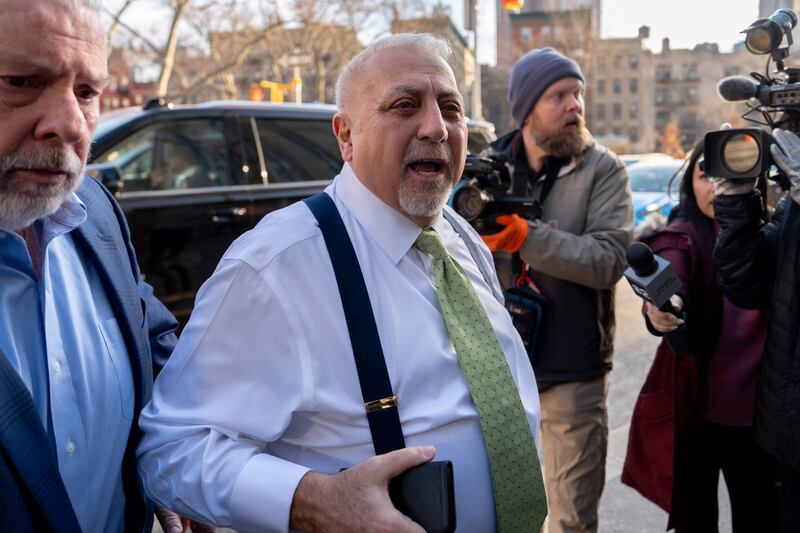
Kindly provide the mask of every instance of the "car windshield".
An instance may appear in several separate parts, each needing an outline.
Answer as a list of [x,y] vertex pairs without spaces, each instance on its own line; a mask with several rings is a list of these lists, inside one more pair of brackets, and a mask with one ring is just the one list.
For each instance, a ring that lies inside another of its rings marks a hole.
[[670,181],[680,168],[680,163],[666,165],[651,165],[647,164],[633,165],[627,168],[631,186],[633,192],[668,192]]

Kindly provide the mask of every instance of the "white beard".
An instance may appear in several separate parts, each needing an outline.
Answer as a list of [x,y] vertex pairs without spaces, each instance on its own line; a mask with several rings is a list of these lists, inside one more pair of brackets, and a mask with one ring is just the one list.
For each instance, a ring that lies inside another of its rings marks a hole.
[[[74,193],[80,183],[84,165],[75,153],[64,149],[46,147],[36,152],[30,153],[16,153],[0,156],[0,226],[15,231],[27,228],[37,220],[55,213]],[[16,168],[40,169],[49,168],[61,169],[68,175],[64,182],[56,186],[44,185],[27,181],[9,174],[9,170]]]
[[427,218],[434,217],[441,212],[449,197],[452,188],[446,174],[441,181],[433,182],[421,182],[406,178],[401,181],[399,189],[399,204],[404,213],[410,216]]

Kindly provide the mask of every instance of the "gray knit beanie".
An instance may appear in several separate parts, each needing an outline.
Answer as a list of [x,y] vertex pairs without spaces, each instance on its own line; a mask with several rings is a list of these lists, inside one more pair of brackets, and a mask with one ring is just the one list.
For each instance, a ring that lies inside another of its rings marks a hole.
[[524,121],[530,113],[540,96],[551,84],[565,77],[575,77],[585,82],[581,69],[575,61],[564,56],[552,48],[543,48],[529,51],[516,62],[512,68],[509,83],[508,101],[511,105],[511,115],[520,128]]

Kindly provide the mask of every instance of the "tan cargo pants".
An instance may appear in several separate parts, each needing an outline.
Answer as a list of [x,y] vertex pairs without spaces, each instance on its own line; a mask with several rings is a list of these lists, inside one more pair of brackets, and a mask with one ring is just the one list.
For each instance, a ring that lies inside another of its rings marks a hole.
[[542,533],[598,532],[598,507],[605,481],[605,465],[608,437],[607,401],[608,379],[606,375],[593,381],[560,384],[540,394],[541,412],[540,431],[544,470],[543,474],[546,488],[549,513],[542,528]]

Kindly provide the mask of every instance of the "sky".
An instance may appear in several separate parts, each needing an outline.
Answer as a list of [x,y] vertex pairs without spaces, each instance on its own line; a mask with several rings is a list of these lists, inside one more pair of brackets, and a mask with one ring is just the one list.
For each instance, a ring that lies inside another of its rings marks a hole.
[[758,0],[604,0],[601,16],[601,33],[603,37],[636,37],[639,26],[648,25],[651,29],[650,48],[656,51],[660,51],[662,39],[669,36],[671,48],[690,48],[701,42],[715,42],[719,44],[722,51],[730,51],[734,43],[742,40],[740,32],[758,18]]
[[[601,0],[601,37],[636,37],[639,26],[648,25],[651,30],[647,47],[656,52],[660,52],[663,37],[670,37],[671,48],[691,48],[700,42],[715,42],[719,44],[721,51],[730,51],[734,43],[741,40],[740,32],[758,18],[758,0]],[[495,0],[479,0],[479,30],[480,34],[479,53],[481,62],[494,62],[493,50],[495,35]],[[459,25],[462,21],[464,0],[449,0],[453,18]]]
[[[660,51],[663,37],[670,37],[671,48],[690,48],[701,42],[717,42],[722,51],[729,51],[734,43],[741,40],[740,32],[756,19],[758,14],[758,0],[601,0],[602,5],[601,20],[601,36],[606,37],[636,37],[639,26],[648,25],[651,30],[648,47],[655,52]],[[479,0],[479,57],[482,63],[494,63],[495,25],[495,10],[496,0]],[[141,2],[132,6],[125,18],[138,27],[152,28],[154,20],[167,20],[153,16],[153,2]],[[452,19],[460,26],[463,21],[464,0],[441,0],[443,4],[450,6]],[[120,4],[122,0],[105,0],[104,4],[111,9]]]

